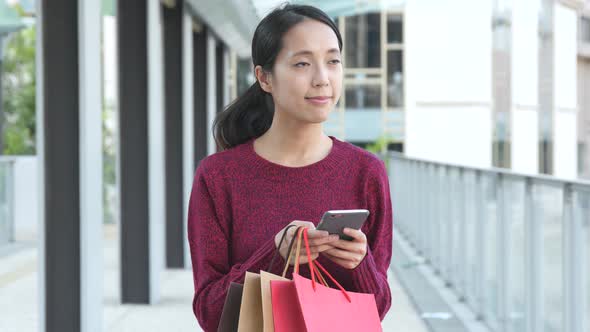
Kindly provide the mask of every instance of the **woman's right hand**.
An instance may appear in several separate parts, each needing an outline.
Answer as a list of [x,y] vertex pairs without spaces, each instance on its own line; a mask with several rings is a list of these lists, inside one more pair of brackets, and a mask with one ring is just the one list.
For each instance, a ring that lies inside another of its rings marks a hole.
[[[315,260],[321,252],[334,248],[331,244],[339,239],[339,235],[331,235],[326,231],[320,231],[315,229],[315,225],[311,222],[305,221],[296,221],[298,220],[292,222],[276,234],[275,239],[275,247],[278,247],[283,234],[289,225],[296,225],[296,227],[292,227],[287,230],[287,234],[279,251],[280,254],[286,261],[290,243],[295,235],[296,231],[299,226],[308,227],[308,237],[311,255],[311,260]],[[302,244],[300,252],[300,263],[305,264],[309,262],[309,259],[304,245]],[[292,258],[289,265],[294,265],[296,259]],[[293,251],[297,248],[294,246]]]

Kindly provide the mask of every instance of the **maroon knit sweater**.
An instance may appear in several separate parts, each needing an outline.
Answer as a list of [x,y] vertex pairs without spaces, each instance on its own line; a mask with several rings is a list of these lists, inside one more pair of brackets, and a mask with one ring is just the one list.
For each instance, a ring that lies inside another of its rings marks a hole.
[[[280,275],[285,262],[280,255],[272,269],[268,270],[269,263],[276,250],[274,238],[277,233],[293,220],[311,221],[317,226],[325,210],[368,209],[370,214],[362,229],[368,240],[368,254],[359,266],[352,270],[343,268],[321,255],[318,259],[331,274],[349,291],[374,294],[381,320],[390,308],[391,295],[387,280],[387,270],[390,264],[392,245],[392,211],[388,178],[384,163],[371,153],[330,136],[334,144],[328,156],[313,164],[302,167],[286,167],[262,158],[253,150],[254,139],[235,147],[212,155],[202,160],[194,178],[188,213],[188,237],[192,259],[195,292],[193,303],[193,311],[205,332],[216,331],[230,282],[243,283],[246,271],[258,273],[261,269]],[[308,265],[302,265],[300,274],[309,277]],[[292,268],[286,277],[291,278]]]

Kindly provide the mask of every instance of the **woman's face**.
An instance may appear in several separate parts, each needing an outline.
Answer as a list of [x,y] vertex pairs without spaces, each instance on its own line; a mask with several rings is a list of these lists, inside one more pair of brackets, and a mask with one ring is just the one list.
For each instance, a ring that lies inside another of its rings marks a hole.
[[[305,123],[319,123],[325,121],[340,97],[343,77],[343,72],[337,36],[329,26],[318,21],[306,19],[289,30],[283,37],[283,47],[278,55],[272,72],[267,78],[268,82],[260,82],[263,89],[272,94],[275,105],[275,110],[281,118],[285,116]],[[259,69],[256,76],[260,79]]]

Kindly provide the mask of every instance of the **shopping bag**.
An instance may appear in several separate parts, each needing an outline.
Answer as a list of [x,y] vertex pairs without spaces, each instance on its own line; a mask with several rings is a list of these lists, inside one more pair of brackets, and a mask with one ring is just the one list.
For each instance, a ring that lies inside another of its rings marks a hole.
[[271,281],[289,281],[289,279],[264,271],[261,271],[260,275],[261,279],[261,295],[263,318],[263,332],[274,332],[274,322],[272,309],[271,288]]
[[[295,241],[292,240],[290,244],[289,244],[286,263],[281,276],[276,275],[265,271],[260,271],[261,281],[261,294],[263,317],[263,332],[274,332],[274,323],[272,307],[271,288],[271,281],[289,281],[289,279],[285,278],[292,256],[292,252]],[[296,226],[294,225],[289,225],[286,229],[280,242],[279,247],[280,248],[285,238],[288,229]],[[268,271],[272,270],[273,264],[279,253],[278,249],[269,266]]]
[[[298,301],[296,290],[291,280],[270,280],[271,296],[271,302],[273,317],[273,330],[276,332],[304,332],[306,329]],[[293,238],[297,243],[295,250],[295,271],[298,272],[299,264],[299,254],[301,249],[302,231],[303,227],[299,227],[296,232],[297,236]],[[290,247],[285,269],[282,274],[284,274],[292,257],[293,245],[293,240]]]
[[[329,331],[349,332],[358,331],[366,331],[371,332],[382,331],[380,319],[373,294],[356,293],[347,291],[316,261],[309,263],[311,280],[299,275],[299,250],[296,250],[296,256],[293,277],[293,281],[271,281],[271,290],[273,311],[275,332],[296,331],[318,332]],[[298,234],[298,247],[300,247],[302,233],[308,257],[311,256],[307,236],[307,229],[301,229]],[[331,279],[339,289],[334,289],[318,283],[316,279],[323,280],[320,276],[322,272]]]
[[261,298],[261,292],[260,275],[250,272],[246,272],[240,311],[239,317],[238,332],[260,332],[263,327],[262,307]]
[[232,282],[229,287],[228,292],[226,297],[217,331],[220,332],[233,332],[237,331],[238,325],[242,294],[243,289],[243,285],[236,283]]
[[350,298],[349,300],[343,295],[341,291],[318,284],[314,288],[311,280],[296,274],[293,277],[294,286],[307,332],[326,331],[364,331],[371,332],[382,331],[380,319],[373,294],[367,294],[351,292],[347,292]]
[[[257,332],[266,331],[264,328],[265,324],[272,327],[272,314],[268,314],[268,309],[266,319],[263,313],[264,305],[269,306],[270,298],[264,297],[268,295],[270,286],[269,279],[277,280],[284,279],[287,269],[285,268],[282,278],[271,273],[261,270],[261,274],[246,272],[240,309],[237,332]],[[279,248],[283,244],[287,231],[296,225],[289,225],[286,229],[279,243]],[[278,249],[269,265],[268,270],[272,270],[273,265],[279,253]],[[264,274],[264,281],[261,279]],[[287,261],[287,266],[290,264]],[[264,284],[264,290],[262,287]]]

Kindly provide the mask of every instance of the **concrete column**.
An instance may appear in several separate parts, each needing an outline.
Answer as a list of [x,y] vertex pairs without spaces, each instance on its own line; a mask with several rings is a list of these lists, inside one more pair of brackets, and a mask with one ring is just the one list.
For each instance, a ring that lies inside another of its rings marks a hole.
[[102,22],[101,3],[97,1],[78,1],[79,27],[79,49],[80,113],[79,124],[80,144],[79,148],[80,158],[80,227],[81,301],[81,331],[102,331],[102,323],[103,293],[102,289],[103,271],[103,198],[102,117],[102,58],[101,54]]
[[577,33],[578,17],[577,8],[559,2],[554,4],[554,46],[553,50],[554,64],[554,79],[553,83],[554,107],[553,125],[554,149],[553,161],[554,169],[554,175],[558,177],[574,179],[578,177],[577,118],[578,109],[577,88],[577,64],[578,44]]
[[538,76],[539,124],[539,172],[543,174],[554,174],[554,169],[553,155],[554,147],[554,130],[553,126],[554,92],[553,86],[554,78],[554,9],[553,0],[541,0],[541,8],[539,12],[539,59]]
[[520,173],[537,174],[539,163],[539,138],[538,77],[539,62],[538,51],[539,47],[538,28],[539,1],[535,0],[513,1],[512,22],[512,52],[511,56],[512,62],[511,70],[512,90],[511,141],[511,154],[512,170]]
[[120,235],[121,245],[121,282],[123,303],[154,303],[158,301],[159,293],[160,273],[164,266],[164,157],[163,76],[162,71],[163,67],[160,2],[156,0],[143,1],[139,0],[118,1],[119,83],[119,123],[120,127],[119,154],[119,182],[121,217]]
[[218,79],[217,74],[217,41],[211,30],[207,30],[207,86],[207,110],[206,129],[207,155],[211,155],[217,151],[215,142],[212,131],[213,123],[219,104],[217,97],[218,90],[217,83]]
[[39,261],[40,323],[40,331],[102,331],[102,325],[102,158],[102,94],[100,45],[101,27],[100,3],[71,0],[38,3],[38,18],[37,95],[38,147],[40,190],[40,257]]
[[183,92],[183,24],[183,10],[182,3],[177,3],[174,7],[170,8],[163,6],[164,29],[165,93],[165,136],[166,190],[166,268],[181,268],[185,266],[184,261],[185,244],[183,203],[184,199],[183,180]]
[[209,147],[209,141],[208,118],[211,118],[208,114],[209,102],[216,100],[209,97],[210,86],[208,83],[210,74],[208,56],[208,33],[206,27],[196,23],[193,38],[193,53],[194,57],[193,68],[194,90],[193,94],[194,98],[194,153],[195,167],[198,167],[199,162],[208,155]]
[[194,123],[194,111],[195,111],[193,94],[194,88],[194,68],[193,35],[193,19],[185,10],[182,20],[182,43],[183,49],[182,58],[183,66],[182,77],[183,101],[182,110],[183,140],[182,144],[183,150],[183,155],[182,159],[183,163],[183,223],[184,263],[184,267],[191,269],[190,252],[188,248],[187,228],[188,206],[195,170],[195,162],[194,139],[195,134]]

